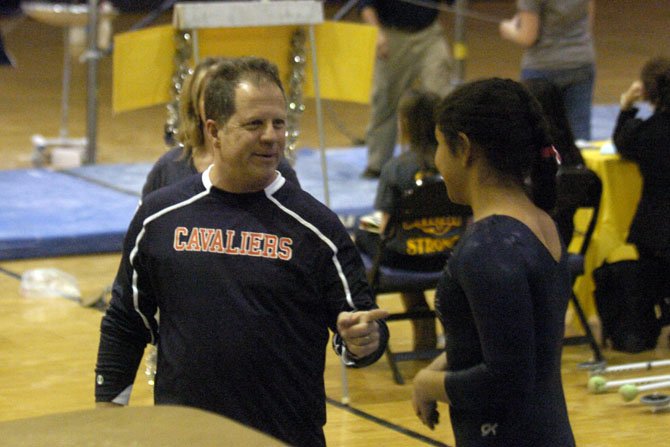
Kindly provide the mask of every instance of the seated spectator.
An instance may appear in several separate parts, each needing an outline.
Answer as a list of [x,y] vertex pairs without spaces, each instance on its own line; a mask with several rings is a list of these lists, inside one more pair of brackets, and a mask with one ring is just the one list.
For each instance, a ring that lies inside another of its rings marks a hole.
[[[660,308],[661,319],[658,326],[670,324],[670,240],[670,58],[658,57],[650,60],[643,66],[640,80],[636,80],[621,96],[620,104],[621,108],[614,131],[613,140],[618,152],[622,157],[638,164],[643,181],[642,194],[629,231],[628,242],[635,244],[639,253],[640,281],[642,285],[646,306]],[[646,120],[637,117],[638,108],[634,107],[636,101],[648,101],[653,109],[653,114]]]
[[[435,94],[411,89],[401,97],[398,109],[398,123],[402,153],[385,164],[380,177],[374,207],[382,213],[380,232],[382,232],[402,192],[416,186],[416,181],[424,176],[439,175],[435,167],[434,159],[437,142],[435,138],[435,122],[433,116],[434,109],[440,98]],[[452,248],[438,253],[413,253],[409,251],[407,242],[411,235],[404,232],[389,241],[382,256],[381,265],[419,271],[441,271]],[[436,344],[435,324],[432,320],[419,319],[412,320],[414,336],[414,346],[415,350],[435,348]],[[356,243],[360,251],[374,257],[379,244],[379,235],[359,229],[356,233]],[[428,305],[423,292],[400,294],[406,311],[417,311],[428,310]],[[451,238],[459,234],[460,226],[449,230],[447,237]],[[455,244],[457,236],[450,242]]]

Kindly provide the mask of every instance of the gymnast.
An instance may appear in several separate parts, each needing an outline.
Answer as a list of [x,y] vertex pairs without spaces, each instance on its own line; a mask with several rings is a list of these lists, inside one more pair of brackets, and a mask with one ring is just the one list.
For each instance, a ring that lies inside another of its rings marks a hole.
[[[555,197],[556,156],[549,137],[548,126],[537,101],[525,87],[513,80],[487,79],[462,85],[441,102],[436,113],[438,145],[435,164],[445,180],[449,197],[453,202],[472,206],[474,219],[452,253],[436,291],[436,310],[447,334],[446,352],[417,374],[414,380],[413,403],[415,412],[424,424],[433,429],[438,422],[437,401],[448,403],[457,446],[554,446],[569,447],[575,444],[568,416],[561,380],[561,357],[565,313],[570,293],[570,280],[565,249],[553,219],[529,197],[551,207]],[[524,180],[530,176],[532,193],[526,194]]]

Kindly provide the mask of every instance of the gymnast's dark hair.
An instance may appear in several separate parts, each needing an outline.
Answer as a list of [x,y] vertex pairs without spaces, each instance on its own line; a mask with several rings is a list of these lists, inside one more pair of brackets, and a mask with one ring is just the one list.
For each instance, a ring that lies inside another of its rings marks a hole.
[[647,100],[656,107],[657,111],[662,111],[666,112],[670,111],[670,59],[665,57],[656,57],[651,59],[644,65],[641,73],[641,77],[646,95]]
[[248,81],[257,86],[266,83],[275,84],[281,91],[285,95],[277,66],[268,60],[263,58],[252,56],[227,59],[222,60],[210,76],[205,92],[205,113],[208,119],[212,119],[219,123],[225,123],[236,112],[235,97],[235,92],[238,85],[242,82]]
[[548,211],[554,207],[556,199],[556,180],[557,162],[551,151],[552,144],[548,126],[540,105],[534,97],[522,84],[509,79],[491,78],[471,82],[460,86],[440,102],[436,112],[437,127],[444,135],[452,151],[457,151],[459,143],[459,133],[465,134],[473,145],[480,148],[490,167],[502,177],[523,185],[527,179],[531,180],[529,194],[536,206]]

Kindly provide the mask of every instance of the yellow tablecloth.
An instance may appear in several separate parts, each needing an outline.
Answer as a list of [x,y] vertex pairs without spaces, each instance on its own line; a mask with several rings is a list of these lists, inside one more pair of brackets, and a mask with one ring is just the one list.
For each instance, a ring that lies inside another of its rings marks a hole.
[[[622,159],[616,154],[603,154],[597,149],[584,149],[582,154],[588,167],[597,173],[603,183],[603,191],[598,219],[591,243],[585,257],[585,274],[577,280],[574,291],[588,317],[592,317],[596,315],[594,296],[595,287],[592,276],[593,270],[602,264],[603,260],[616,248],[625,242],[630,224],[634,215],[640,197],[642,181],[637,165],[632,162]],[[576,229],[584,228],[586,221],[585,216],[579,212],[575,218]]]

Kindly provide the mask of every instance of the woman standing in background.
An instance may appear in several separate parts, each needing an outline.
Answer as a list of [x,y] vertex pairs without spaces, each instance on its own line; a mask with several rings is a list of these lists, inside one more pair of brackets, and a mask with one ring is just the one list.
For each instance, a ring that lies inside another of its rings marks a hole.
[[499,28],[500,36],[525,48],[521,65],[521,79],[545,78],[555,83],[560,89],[568,114],[568,119],[576,138],[582,140],[591,140],[591,114],[593,93],[595,78],[595,51],[592,32],[595,9],[595,0],[517,0],[517,13],[512,19],[501,21]]

